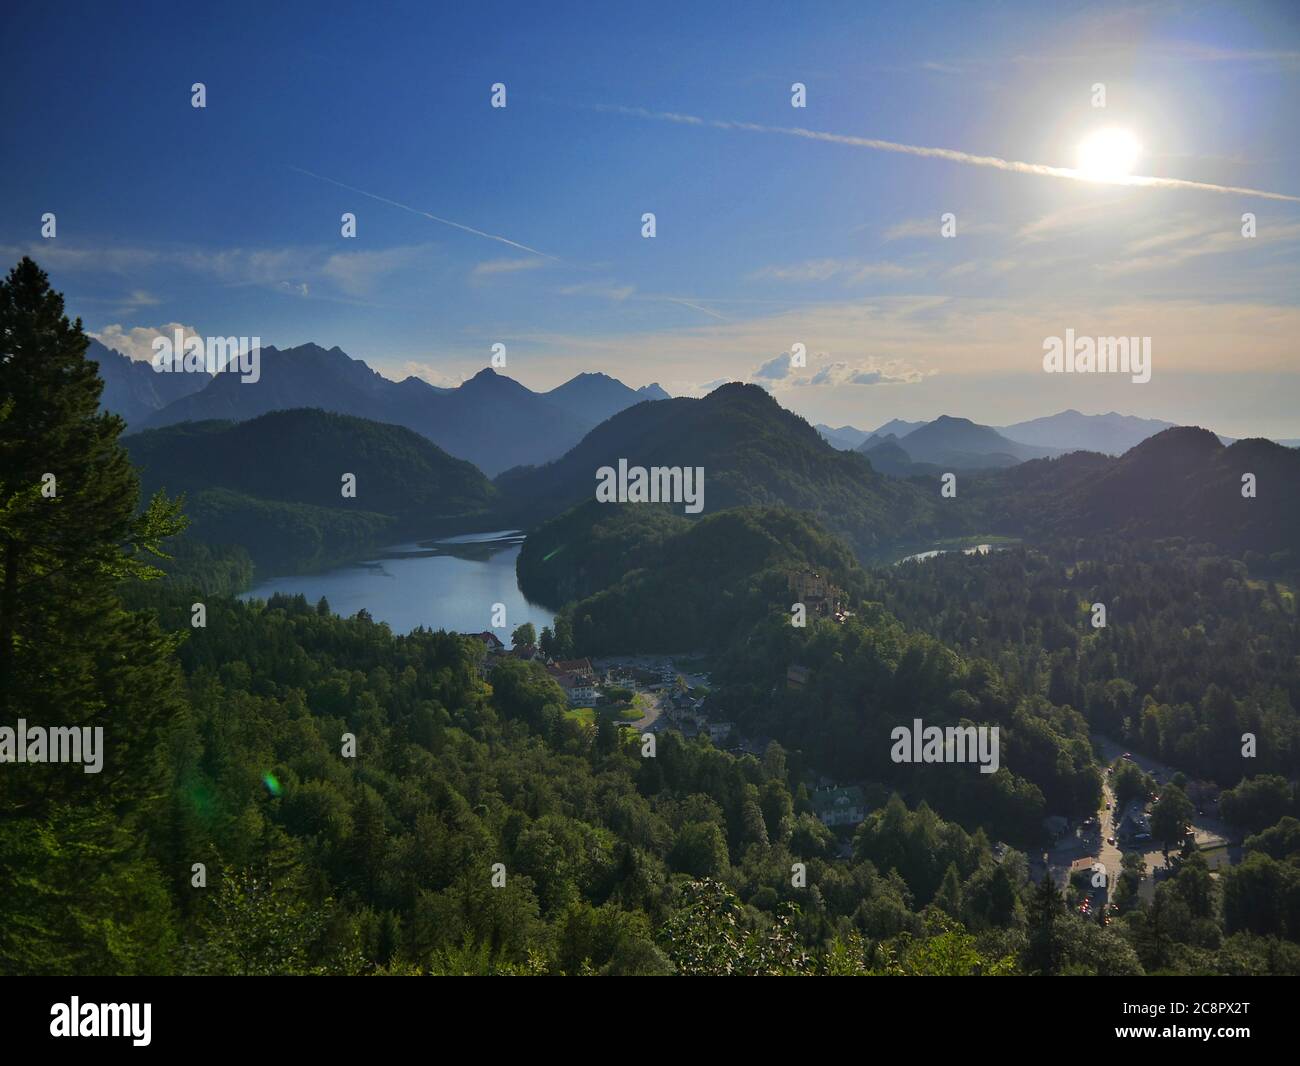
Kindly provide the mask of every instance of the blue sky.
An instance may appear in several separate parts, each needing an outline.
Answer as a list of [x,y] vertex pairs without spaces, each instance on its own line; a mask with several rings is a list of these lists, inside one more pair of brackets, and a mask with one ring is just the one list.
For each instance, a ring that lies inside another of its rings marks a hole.
[[[1070,407],[1196,422],[1233,435],[1300,436],[1298,202],[1242,193],[1078,181],[787,133],[791,128],[1071,168],[1081,141],[1098,128],[1126,129],[1142,147],[1133,173],[1300,197],[1300,15],[1295,5],[886,4],[571,5],[479,5],[476,12],[426,5],[234,4],[205,6],[16,3],[0,45],[0,90],[8,106],[0,143],[0,248],[7,263],[26,251],[44,265],[91,332],[138,356],[161,328],[339,346],[388,375],[452,384],[486,366],[495,342],[507,344],[509,374],[540,390],[587,369],[692,395],[721,380],[759,380],[809,419],[862,426],[949,413],[999,425]],[[1152,337],[1153,380],[1043,373],[1043,339],[1065,332]],[[434,221],[420,211],[507,239],[512,245]],[[803,370],[781,359],[798,342],[809,354]],[[342,212],[357,214],[358,237],[340,236]],[[956,214],[957,237],[938,236],[943,212]],[[190,107],[192,83],[206,84],[207,108]],[[791,108],[792,83],[807,85],[807,108]],[[57,214],[57,237],[40,238],[43,213]],[[489,107],[494,82],[506,84],[507,108]],[[656,213],[657,236],[641,238],[642,213]],[[1241,237],[1242,212],[1256,214],[1257,237]],[[1093,107],[1093,84],[1105,84],[1106,108]]]

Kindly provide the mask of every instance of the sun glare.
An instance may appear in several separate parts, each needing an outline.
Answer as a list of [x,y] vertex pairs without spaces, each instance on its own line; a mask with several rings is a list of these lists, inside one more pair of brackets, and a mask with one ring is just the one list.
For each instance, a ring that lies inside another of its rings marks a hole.
[[1098,180],[1114,180],[1126,177],[1132,173],[1140,153],[1140,145],[1132,133],[1124,129],[1108,128],[1093,132],[1080,143],[1077,154],[1077,168],[1084,176]]

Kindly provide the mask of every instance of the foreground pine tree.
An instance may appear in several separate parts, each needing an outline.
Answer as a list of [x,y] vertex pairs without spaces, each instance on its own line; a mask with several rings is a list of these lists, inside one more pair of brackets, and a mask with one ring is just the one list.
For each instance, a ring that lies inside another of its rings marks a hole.
[[103,727],[103,765],[98,774],[70,764],[0,762],[0,973],[136,973],[164,969],[174,934],[164,872],[142,846],[144,826],[164,790],[160,754],[168,725],[183,706],[174,644],[149,617],[124,610],[117,593],[124,581],[158,574],[146,561],[182,524],[178,506],[158,496],[141,512],[137,478],[117,440],[125,425],[119,417],[98,411],[101,383],[79,320],[70,322],[44,271],[25,257],[0,285],[0,727]]

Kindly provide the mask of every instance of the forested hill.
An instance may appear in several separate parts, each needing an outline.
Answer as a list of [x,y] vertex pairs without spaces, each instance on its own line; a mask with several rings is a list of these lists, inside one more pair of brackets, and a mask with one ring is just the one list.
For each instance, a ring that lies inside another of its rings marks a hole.
[[692,521],[647,506],[603,505],[591,502],[541,527],[527,539],[517,564],[521,588],[531,598],[558,605],[577,600],[565,610],[562,625],[570,624],[574,643],[585,654],[605,654],[623,650],[721,649],[778,607],[783,611],[789,606],[788,574],[802,569],[817,570],[853,594],[865,587],[863,577],[849,549],[809,516],[786,508],[737,508]]
[[901,543],[960,531],[958,513],[938,508],[938,492],[878,475],[861,456],[835,450],[803,419],[781,407],[768,393],[756,386],[734,383],[722,386],[702,399],[679,398],[631,407],[598,426],[562,458],[541,467],[517,468],[499,476],[495,482],[516,517],[530,527],[594,496],[596,470],[625,458],[630,465],[704,468],[706,512],[746,505],[781,505],[807,511],[848,540],[858,552],[868,557]]
[[[469,521],[495,504],[497,491],[472,464],[452,457],[421,436],[405,428],[317,410],[276,411],[242,423],[216,421],[183,423],[126,437],[123,442],[138,469],[145,492],[186,493],[192,537],[207,543],[242,545],[260,568],[290,573],[340,561],[406,535],[429,535],[444,521]],[[356,497],[343,496],[345,474],[356,475]]]
[[[1035,460],[996,474],[972,478],[970,500],[984,515],[989,528],[1034,536],[1112,533],[1150,537],[1182,537],[1240,551],[1288,555],[1293,563],[1300,544],[1300,452],[1264,439],[1244,439],[1225,447],[1213,433],[1193,426],[1164,430],[1114,459],[1089,453],[1077,453],[1053,460]],[[1254,475],[1253,495],[1243,495],[1245,476]]]

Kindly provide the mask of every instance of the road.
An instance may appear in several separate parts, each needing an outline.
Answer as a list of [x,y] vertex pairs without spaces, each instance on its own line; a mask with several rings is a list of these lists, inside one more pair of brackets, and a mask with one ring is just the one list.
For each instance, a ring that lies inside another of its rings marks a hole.
[[[1123,849],[1119,848],[1116,818],[1118,811],[1109,776],[1103,780],[1102,807],[1096,812],[1100,831],[1097,835],[1081,834],[1079,828],[1062,839],[1046,853],[1047,868],[1058,885],[1065,887],[1073,863],[1084,857],[1102,863],[1107,873],[1107,895],[1109,900],[1122,868]],[[1198,846],[1203,849],[1215,849],[1227,846],[1227,851],[1208,858],[1212,866],[1239,861],[1239,848],[1231,844],[1231,831],[1220,820],[1208,815],[1196,815],[1191,826]],[[1156,883],[1154,871],[1165,864],[1163,848],[1150,846],[1143,854],[1146,869],[1139,892],[1146,901],[1153,899]],[[1130,752],[1131,759],[1146,773],[1156,777],[1162,784],[1169,781],[1177,769],[1145,756]],[[1095,733],[1091,738],[1100,750],[1104,766],[1125,754],[1125,749],[1119,742]],[[1110,838],[1116,840],[1116,844],[1107,843]]]
[[[1224,846],[1232,841],[1232,830],[1220,820],[1208,814],[1195,814],[1191,824],[1197,844],[1202,849]],[[1161,784],[1167,783],[1178,770],[1155,759],[1136,753],[1130,753],[1131,760],[1143,771],[1156,777]],[[1092,734],[1090,738],[1102,752],[1102,756],[1107,766],[1126,752],[1123,746],[1102,734]],[[1160,848],[1152,852],[1163,860]]]
[[[602,674],[612,669],[626,667],[650,671],[659,674],[668,668],[683,677],[690,688],[708,687],[708,678],[703,675],[686,673],[676,668],[675,660],[697,658],[693,652],[680,655],[638,655],[605,657],[593,660],[593,667]],[[643,685],[633,683],[631,687],[647,702],[647,712],[641,719],[629,724],[639,731],[653,731],[652,727],[663,713],[663,699],[673,690],[670,685]]]

